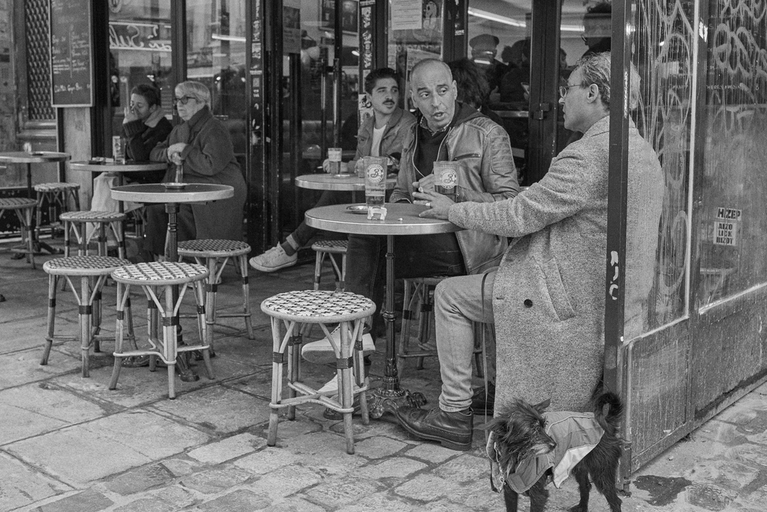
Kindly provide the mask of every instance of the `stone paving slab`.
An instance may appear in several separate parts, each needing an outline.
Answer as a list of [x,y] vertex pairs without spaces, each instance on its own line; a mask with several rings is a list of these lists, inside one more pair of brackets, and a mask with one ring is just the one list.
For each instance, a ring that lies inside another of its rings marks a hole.
[[92,482],[118,473],[183,451],[191,446],[197,446],[210,440],[207,434],[149,412],[127,412],[88,422],[6,445],[5,450],[22,460],[45,468],[46,472],[75,487],[85,488]]

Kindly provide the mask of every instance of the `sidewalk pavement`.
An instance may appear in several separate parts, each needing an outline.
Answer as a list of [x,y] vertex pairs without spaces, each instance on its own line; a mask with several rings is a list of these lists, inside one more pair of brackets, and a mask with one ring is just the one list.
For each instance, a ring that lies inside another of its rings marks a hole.
[[[325,420],[321,406],[309,405],[298,408],[295,422],[281,419],[276,447],[266,447],[271,373],[271,336],[268,319],[258,307],[263,299],[281,291],[312,287],[313,265],[300,265],[271,275],[251,270],[250,287],[255,339],[249,341],[241,318],[222,319],[216,333],[215,381],[208,380],[198,365],[199,382],[177,382],[177,399],[167,400],[167,371],[149,372],[147,368],[123,368],[116,391],[109,391],[114,329],[114,284],[104,290],[103,352],[92,355],[90,378],[81,378],[79,346],[77,341],[55,344],[47,366],[39,365],[46,330],[47,276],[40,267],[49,256],[38,257],[35,271],[23,260],[12,260],[8,244],[0,244],[0,293],[5,296],[0,311],[0,511],[82,512],[259,511],[283,512],[358,511],[503,511],[503,499],[490,491],[483,430],[475,430],[473,450],[459,453],[410,437],[389,413],[365,426],[355,417],[355,455],[346,454],[341,421]],[[693,512],[734,510],[748,512],[767,511],[767,385],[762,385],[632,476],[631,496],[623,496],[623,511]],[[435,408],[440,385],[436,358],[428,358],[422,371],[410,359],[401,380],[403,388],[423,392]],[[71,290],[58,292],[56,332],[77,334],[77,310]],[[237,278],[231,267],[225,270],[218,300],[220,310],[237,311],[242,299]],[[564,510],[577,503],[577,486],[570,478],[560,490],[552,488],[548,510]],[[332,367],[305,364],[307,381],[320,384],[333,376]],[[379,342],[371,370],[371,387],[380,387],[384,361],[383,342]],[[136,333],[145,332],[144,301],[136,295],[133,301]],[[600,512],[609,510],[602,496],[592,491],[589,510]],[[182,320],[185,337],[196,340],[196,327],[192,320]],[[324,286],[333,286],[330,272],[323,276]],[[521,499],[521,510],[529,510],[528,499]],[[485,420],[475,416],[475,427]]]

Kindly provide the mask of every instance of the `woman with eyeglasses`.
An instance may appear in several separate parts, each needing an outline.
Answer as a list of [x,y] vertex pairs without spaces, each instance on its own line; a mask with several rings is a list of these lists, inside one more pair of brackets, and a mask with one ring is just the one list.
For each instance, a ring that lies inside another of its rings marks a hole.
[[[183,122],[174,128],[166,141],[155,146],[150,155],[151,161],[164,161],[183,166],[183,182],[231,185],[234,189],[234,197],[205,204],[180,205],[178,216],[178,241],[209,238],[220,239],[243,240],[243,209],[246,197],[246,185],[234,154],[233,144],[227,129],[210,111],[211,94],[206,85],[196,81],[184,81],[175,87],[174,104]],[[164,205],[152,205],[147,208],[147,225],[145,247],[156,255],[162,255],[164,250],[167,221]],[[162,182],[174,181],[175,166],[171,166]]]

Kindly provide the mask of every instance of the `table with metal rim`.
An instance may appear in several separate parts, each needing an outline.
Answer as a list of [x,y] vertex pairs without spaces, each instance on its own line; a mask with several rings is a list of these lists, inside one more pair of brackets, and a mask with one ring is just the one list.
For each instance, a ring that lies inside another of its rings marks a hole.
[[180,203],[201,203],[234,197],[234,190],[232,186],[219,184],[195,183],[186,183],[180,188],[171,187],[164,183],[155,183],[151,184],[133,184],[112,188],[112,196],[115,200],[122,201],[126,200],[141,203],[164,203],[166,206],[165,210],[169,217],[168,224],[168,236],[169,242],[166,257],[170,261],[177,261],[177,215]]
[[[169,261],[173,262],[178,261],[177,230],[177,215],[180,203],[201,203],[234,197],[234,188],[228,185],[200,183],[186,183],[181,187],[172,187],[164,183],[155,183],[151,184],[132,184],[112,188],[112,196],[115,200],[122,201],[126,200],[141,203],[164,203],[166,212],[168,216],[168,227],[167,232],[168,240],[165,257]],[[183,357],[177,360],[177,367],[181,375],[182,381],[193,381],[199,378],[191,369]],[[173,286],[173,299],[178,296],[178,286]],[[179,320],[175,318],[176,326]]]
[[[364,178],[359,177],[354,174],[329,174],[308,174],[295,177],[296,185],[301,188],[315,190],[346,191],[356,192],[359,191],[364,191]],[[396,184],[396,178],[387,178],[386,183],[386,189],[389,190],[394,188]]]
[[454,232],[463,229],[446,220],[418,217],[426,206],[404,203],[386,203],[387,213],[385,220],[368,220],[366,215],[351,212],[348,205],[335,205],[320,207],[308,210],[305,215],[306,221],[309,226],[320,229],[350,234],[383,235],[387,238],[385,310],[381,312],[386,324],[386,361],[383,381],[385,386],[374,391],[370,407],[370,417],[379,418],[387,411],[393,412],[401,405],[419,406],[425,403],[425,399],[421,393],[411,393],[400,388],[396,359],[396,347],[394,321],[394,236],[427,235]]
[[[71,157],[70,153],[60,152],[41,151],[29,153],[20,151],[14,152],[4,152],[0,153],[0,163],[7,163],[26,164],[27,174],[27,197],[33,199],[31,163],[52,163],[68,161]],[[35,229],[36,220],[33,216],[32,225],[30,228],[30,236],[32,237],[36,252],[43,248],[51,254],[60,254],[60,252],[47,244],[39,242],[36,238]]]

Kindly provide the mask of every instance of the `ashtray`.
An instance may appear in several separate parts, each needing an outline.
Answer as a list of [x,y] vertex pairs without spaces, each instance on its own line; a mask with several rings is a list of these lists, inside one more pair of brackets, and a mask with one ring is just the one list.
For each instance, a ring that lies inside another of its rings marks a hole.
[[332,176],[335,178],[350,178],[356,176],[356,174],[342,173],[338,173],[340,174],[333,174]]
[[37,151],[32,153],[30,153],[34,156],[44,156],[46,154],[45,152]]
[[368,211],[368,209],[367,205],[363,204],[358,204],[360,205],[351,205],[346,208],[350,213],[367,215]]
[[179,190],[184,188],[188,185],[186,183],[176,182],[172,182],[168,183],[164,183],[163,185],[166,189],[173,190]]

